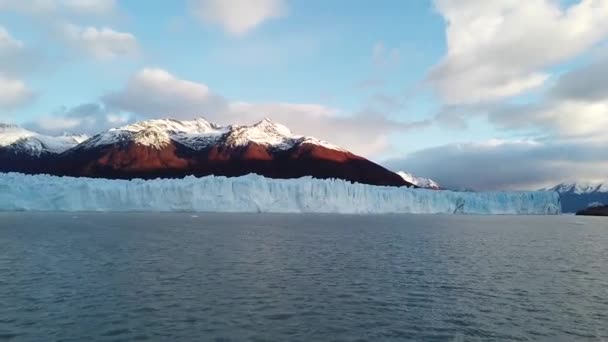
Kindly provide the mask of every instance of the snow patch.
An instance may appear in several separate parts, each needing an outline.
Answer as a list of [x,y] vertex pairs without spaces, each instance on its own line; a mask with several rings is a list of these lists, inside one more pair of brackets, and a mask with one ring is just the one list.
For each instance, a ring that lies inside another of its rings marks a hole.
[[305,143],[323,146],[327,148],[341,151],[345,150],[315,138],[293,134],[288,128],[267,118],[253,125],[247,126],[234,125],[230,126],[220,126],[201,118],[191,121],[183,121],[171,119],[149,120],[106,131],[93,137],[82,145],[83,149],[109,145],[126,141],[134,141],[141,145],[161,148],[167,145],[173,140],[195,150],[200,150],[216,144],[221,140],[230,146],[245,146],[252,142],[259,145],[268,146],[281,150],[285,150],[293,147],[298,143]]
[[116,180],[77,178],[9,173],[0,175],[0,210],[7,211],[24,210],[47,211],[174,211],[197,212],[244,212],[378,214],[401,213],[440,214],[560,214],[560,204],[558,194],[554,192],[504,192],[482,193],[442,191],[365,185],[339,180],[322,180],[309,178],[278,180],[254,175],[232,178],[210,176],[201,178],[189,177],[181,179],[133,180]]
[[604,183],[578,182],[580,183],[563,183],[551,188],[546,190],[552,191],[556,191],[560,193],[571,193],[580,195],[584,194],[597,193],[608,193],[608,184]]
[[81,135],[65,135],[53,137],[40,134],[12,125],[0,124],[0,147],[11,148],[18,151],[22,151],[34,156],[38,156],[44,152],[55,153],[61,153],[76,146],[88,137]]
[[400,176],[406,181],[415,185],[422,188],[431,189],[439,189],[441,188],[439,184],[429,178],[420,177],[413,175],[413,174],[402,171],[395,172]]

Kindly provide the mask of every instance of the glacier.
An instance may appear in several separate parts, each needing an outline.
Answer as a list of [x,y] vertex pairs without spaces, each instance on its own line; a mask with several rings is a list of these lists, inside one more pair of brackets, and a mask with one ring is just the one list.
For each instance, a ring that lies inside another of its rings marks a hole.
[[117,180],[63,177],[44,175],[27,175],[15,173],[0,174],[0,211],[146,211],[287,213],[393,214],[400,213],[435,214],[489,214],[548,215],[561,213],[559,194],[549,191],[527,192],[459,192],[376,186],[353,183],[341,180],[324,180],[307,177],[298,179],[271,179],[253,174],[234,178],[212,176],[197,178],[192,176],[181,179],[129,180]]

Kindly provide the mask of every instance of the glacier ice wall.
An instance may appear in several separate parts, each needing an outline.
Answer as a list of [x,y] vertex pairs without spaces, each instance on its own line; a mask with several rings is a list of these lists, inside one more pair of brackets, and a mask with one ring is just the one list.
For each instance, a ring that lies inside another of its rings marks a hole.
[[210,176],[201,178],[189,177],[181,179],[133,180],[117,180],[59,177],[44,175],[28,175],[8,173],[0,175],[0,211],[28,210],[39,211],[171,211],[204,212],[343,213],[367,213],[484,214],[558,214],[560,210],[559,195],[554,192],[505,192],[483,193],[442,191],[375,186],[351,183],[340,180],[323,180],[308,178],[282,180],[270,179],[255,175],[232,178]]

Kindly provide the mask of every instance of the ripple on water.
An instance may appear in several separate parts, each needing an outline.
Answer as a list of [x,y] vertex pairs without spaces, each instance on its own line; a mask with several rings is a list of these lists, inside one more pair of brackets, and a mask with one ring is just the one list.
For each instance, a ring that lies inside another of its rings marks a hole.
[[395,340],[453,341],[484,340],[584,340],[599,341],[608,338],[608,225],[600,221],[585,221],[575,229],[568,218],[502,217],[280,215],[144,214],[79,214],[77,221],[67,214],[39,213],[16,214],[0,212],[0,272],[0,332],[0,340],[103,340],[195,341],[200,340],[278,340],[301,341],[326,340]]

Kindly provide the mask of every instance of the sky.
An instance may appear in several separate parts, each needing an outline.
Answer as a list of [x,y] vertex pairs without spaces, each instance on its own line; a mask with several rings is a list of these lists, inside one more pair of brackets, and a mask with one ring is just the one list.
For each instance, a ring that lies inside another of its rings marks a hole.
[[182,119],[202,117],[219,124],[250,124],[267,117],[286,125],[295,133],[315,136],[344,147],[395,170],[404,170],[435,179],[445,187],[484,190],[515,190],[536,189],[564,182],[605,182],[608,163],[608,81],[608,0],[388,0],[366,1],[315,0],[0,0],[0,121],[14,123],[48,134],[91,133],[139,120],[168,117]]

